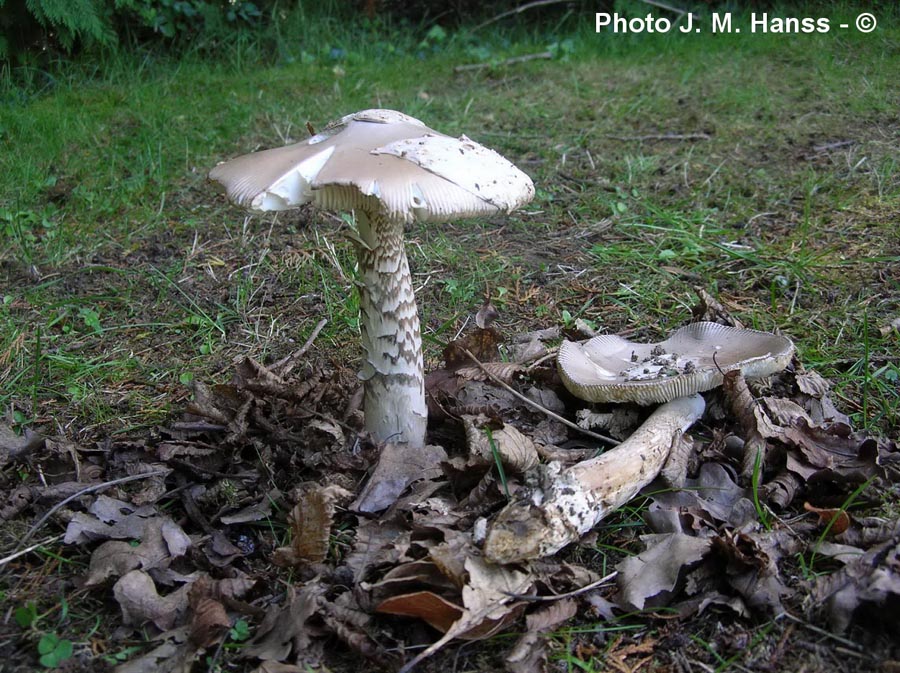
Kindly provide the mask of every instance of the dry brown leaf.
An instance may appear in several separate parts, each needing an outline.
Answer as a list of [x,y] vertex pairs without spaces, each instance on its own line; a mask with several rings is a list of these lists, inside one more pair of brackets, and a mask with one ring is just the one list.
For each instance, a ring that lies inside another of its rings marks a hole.
[[356,539],[353,549],[344,559],[344,563],[352,570],[356,583],[363,579],[371,568],[379,566],[394,566],[405,560],[409,560],[407,554],[411,534],[407,526],[394,521],[374,519],[362,520],[356,530]]
[[200,648],[208,648],[218,643],[230,627],[230,622],[224,606],[218,601],[208,597],[202,597],[192,605],[192,615],[190,625],[190,641]]
[[7,423],[0,423],[0,467],[2,467],[12,460],[18,460],[25,457],[42,446],[45,440],[43,436],[28,429],[21,435],[17,434]]
[[269,518],[272,513],[272,501],[278,499],[279,493],[277,490],[264,494],[260,501],[254,504],[243,508],[230,514],[219,517],[219,521],[226,525],[231,525],[243,523],[253,522]]
[[521,474],[537,465],[539,461],[537,449],[533,441],[513,426],[506,424],[499,429],[489,431],[482,419],[468,415],[462,416],[469,452],[478,456],[487,464],[493,464],[495,459],[493,451],[496,450],[505,468],[511,474]]
[[139,626],[149,621],[165,632],[180,622],[188,607],[188,596],[191,585],[185,585],[168,595],[160,596],[151,577],[142,570],[133,570],[120,578],[113,587],[113,594],[121,609],[123,621],[126,625]]
[[577,613],[577,603],[572,597],[551,602],[526,616],[526,629],[531,632],[547,632],[563,624],[574,617]]
[[577,604],[575,600],[569,598],[556,601],[537,609],[526,617],[526,631],[517,641],[505,658],[507,670],[511,673],[530,673],[543,669],[547,660],[546,639],[542,634],[559,626],[575,616],[577,612]]
[[460,618],[464,609],[430,591],[420,591],[391,597],[378,604],[374,611],[381,613],[405,616],[421,619],[442,633],[447,632],[452,626],[454,622]]
[[737,418],[742,430],[743,439],[745,443],[741,468],[741,476],[748,481],[759,464],[761,470],[765,464],[767,452],[766,438],[768,434],[764,428],[773,425],[750,391],[739,369],[725,373],[723,381],[723,388],[726,399],[732,412]]
[[486,300],[479,309],[475,317],[475,321],[478,328],[483,329],[489,328],[494,321],[499,317],[500,313],[492,304],[489,300]]
[[829,528],[829,533],[833,535],[839,535],[847,531],[851,524],[851,518],[845,509],[821,508],[813,506],[808,502],[804,502],[804,508],[806,511],[816,513],[819,517],[821,525]]
[[646,545],[645,551],[625,559],[615,567],[618,571],[617,582],[620,592],[618,602],[628,609],[641,610],[650,603],[657,605],[663,604],[674,591],[683,570],[702,559],[711,547],[711,540],[704,538],[699,538],[679,533],[640,536]]
[[337,505],[351,499],[353,494],[338,485],[321,486],[315,485],[301,494],[298,502],[289,515],[288,520],[292,533],[291,547],[277,549],[273,561],[279,565],[294,565],[300,563],[319,563],[325,560],[329,551],[330,533]]
[[519,364],[507,362],[483,362],[481,366],[475,365],[461,367],[455,370],[456,375],[468,381],[489,381],[492,377],[510,385],[516,380],[517,375],[526,370],[525,366]]
[[186,626],[166,633],[162,636],[162,643],[149,652],[116,667],[113,673],[189,673],[197,655],[198,651],[189,640]]
[[89,587],[99,584],[111,577],[119,577],[135,569],[148,570],[167,566],[173,559],[185,555],[191,544],[190,539],[177,524],[167,518],[157,517],[141,521],[143,527],[139,535],[135,536],[141,538],[140,544],[133,546],[127,542],[115,540],[103,543],[92,554],[85,585]]
[[516,598],[529,593],[535,580],[534,576],[511,567],[491,564],[481,557],[473,556],[467,559],[465,565],[470,577],[462,592],[463,613],[441,638],[406,664],[399,673],[407,673],[420,662],[440,649],[454,638],[473,638],[486,637],[498,632],[519,616],[526,606],[526,602]]
[[309,582],[297,591],[289,586],[286,603],[282,606],[271,606],[256,631],[255,635],[242,649],[243,656],[265,660],[285,661],[293,651],[295,657],[309,649],[312,635],[307,621],[320,610],[320,599],[325,592],[325,587],[318,582]]
[[900,597],[900,544],[896,536],[886,542],[876,546],[849,562],[837,572],[817,578],[814,591],[817,602],[825,607],[831,627],[840,633],[846,630],[853,619],[862,616],[862,612],[869,612],[874,621],[883,623],[887,616],[884,609],[886,605],[895,606]]
[[446,451],[439,446],[429,445],[423,448],[414,447],[409,445],[389,442],[383,446],[378,464],[356,501],[351,505],[351,509],[358,512],[373,513],[381,511],[393,504],[410,484],[417,480],[430,479],[440,476],[441,472],[439,466],[442,461],[447,459]]
[[76,512],[68,524],[64,540],[64,544],[83,544],[91,541],[115,539],[135,539],[141,537],[147,520],[157,516],[157,508],[147,505],[139,507],[101,494],[88,508],[87,512]]
[[286,664],[273,661],[265,661],[251,673],[309,673],[310,668],[290,664]]
[[465,354],[466,349],[482,362],[491,362],[498,356],[498,348],[502,341],[500,334],[492,328],[477,328],[467,335],[451,342],[445,347],[443,354],[446,368],[452,371],[464,366],[470,366],[474,364],[469,356]]

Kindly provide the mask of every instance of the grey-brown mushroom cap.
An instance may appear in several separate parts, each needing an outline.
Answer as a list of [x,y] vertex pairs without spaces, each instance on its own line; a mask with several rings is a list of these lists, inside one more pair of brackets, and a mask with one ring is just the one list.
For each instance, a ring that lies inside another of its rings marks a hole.
[[300,143],[249,154],[221,163],[210,172],[209,177],[225,186],[229,198],[239,204],[257,210],[282,210],[312,203],[329,210],[378,209],[392,219],[434,221],[499,212],[508,212],[534,198],[534,187],[530,178],[499,154],[465,137],[453,138],[428,128],[420,121],[396,111],[375,109],[348,115],[326,127],[324,131]]
[[596,337],[582,344],[565,341],[561,344],[557,359],[559,373],[566,388],[576,397],[593,402],[633,402],[644,405],[664,402],[698,392],[704,392],[722,384],[724,372],[739,369],[746,378],[760,378],[781,371],[789,364],[794,352],[793,343],[786,337],[755,330],[730,327],[710,322],[698,322],[676,330],[667,340],[654,344],[640,344],[613,335]]

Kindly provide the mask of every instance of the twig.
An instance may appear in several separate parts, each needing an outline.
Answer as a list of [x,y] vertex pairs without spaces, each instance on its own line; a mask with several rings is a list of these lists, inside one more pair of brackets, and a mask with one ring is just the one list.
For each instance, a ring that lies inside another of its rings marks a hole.
[[104,490],[107,488],[129,482],[159,476],[164,476],[169,474],[170,470],[158,470],[156,471],[133,475],[102,483],[92,485],[75,493],[56,504],[40,519],[31,528],[20,541],[13,552],[18,552],[53,514],[70,502],[82,496]]
[[268,370],[277,373],[278,377],[285,378],[288,376],[298,360],[303,357],[312,345],[320,332],[328,322],[324,317],[315,327],[303,346],[298,350],[273,364]]
[[855,140],[845,140],[816,146],[813,147],[813,151],[817,153],[827,152],[827,151],[857,144]]
[[854,642],[816,626],[787,612],[783,612],[782,615],[792,621],[818,634],[831,639],[848,647],[859,652],[863,650],[862,646]]
[[62,536],[57,535],[35,544],[27,548],[18,551],[0,560],[0,567],[12,561],[19,557],[29,553],[41,547],[56,541]]
[[506,59],[498,62],[485,62],[455,66],[454,72],[474,71],[494,67],[500,67],[541,59],[552,59],[554,54],[548,50],[543,52],[535,53],[512,57]]
[[659,2],[659,0],[641,0],[646,4],[647,4],[678,14],[682,17],[688,14],[692,14],[691,12]]
[[501,13],[472,28],[470,32],[473,33],[506,17],[521,13],[530,9],[537,7],[560,3],[570,1],[568,0],[533,0],[533,1]]
[[548,601],[554,601],[577,596],[598,587],[603,584],[617,577],[618,571],[615,571],[602,578],[577,589],[566,593],[546,596],[534,596],[530,595],[516,594],[509,592],[503,592],[503,593],[516,599],[535,602]]
[[497,385],[505,389],[516,397],[530,406],[571,428],[583,434],[612,445],[618,445],[620,442],[614,439],[585,429],[559,415],[520,393],[498,378],[485,367],[469,350],[462,348],[462,352],[474,362],[485,374],[489,378]]
[[634,136],[617,136],[608,134],[604,136],[609,139],[621,141],[634,141],[657,140],[708,140],[712,137],[708,134],[704,133],[676,134],[670,133],[668,134],[654,134]]

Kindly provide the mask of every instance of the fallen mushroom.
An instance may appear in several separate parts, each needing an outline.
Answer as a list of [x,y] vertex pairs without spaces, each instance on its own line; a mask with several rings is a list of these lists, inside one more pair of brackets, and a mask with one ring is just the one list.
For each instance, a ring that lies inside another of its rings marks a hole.
[[582,344],[565,341],[561,344],[558,355],[558,370],[565,386],[575,396],[591,402],[633,402],[644,405],[663,402],[678,397],[706,391],[721,385],[724,373],[738,368],[746,378],[760,378],[783,370],[791,360],[795,348],[786,337],[756,330],[730,327],[710,322],[697,322],[676,330],[665,341],[654,344],[636,343],[611,334],[595,337]]
[[623,505],[654,479],[664,465],[672,445],[686,429],[702,416],[705,406],[704,398],[696,394],[673,400],[657,408],[628,439],[600,456],[562,470],[559,463],[551,462],[538,472],[538,482],[525,489],[525,494],[518,497],[501,511],[488,530],[484,546],[485,557],[496,563],[514,563],[548,556],[580,538],[603,518]]
[[420,121],[396,111],[375,109],[344,116],[304,142],[250,154],[217,165],[209,176],[224,185],[231,200],[255,210],[282,210],[310,203],[329,210],[355,212],[356,230],[353,236],[359,265],[360,325],[365,358],[360,377],[364,382],[366,428],[376,441],[399,441],[415,448],[424,446],[427,417],[420,327],[403,239],[404,224],[414,221],[444,221],[460,217],[510,211],[530,200],[535,192],[531,179],[503,157],[466,137],[452,138],[430,129]]

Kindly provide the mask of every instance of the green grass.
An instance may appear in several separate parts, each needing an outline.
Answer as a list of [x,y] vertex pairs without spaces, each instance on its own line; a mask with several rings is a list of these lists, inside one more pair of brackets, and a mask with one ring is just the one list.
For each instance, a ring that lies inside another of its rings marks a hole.
[[[890,29],[870,35],[693,39],[596,36],[581,25],[555,60],[453,75],[453,65],[538,50],[561,36],[520,34],[515,42],[493,35],[455,35],[424,50],[407,37],[390,53],[384,33],[356,42],[336,31],[333,46],[344,50],[337,61],[323,48],[307,58],[283,58],[272,65],[234,62],[217,66],[199,57],[138,63],[118,56],[91,73],[62,70],[53,88],[20,87],[7,75],[0,121],[0,223],[3,299],[0,309],[0,406],[37,425],[57,421],[122,430],[154,423],[185,399],[184,377],[225,378],[235,356],[280,357],[303,340],[322,313],[331,320],[318,345],[342,357],[355,357],[356,326],[352,251],[336,219],[311,212],[248,216],[225,204],[204,176],[222,158],[304,137],[307,119],[317,125],[348,111],[379,105],[404,110],[449,133],[465,132],[509,155],[536,179],[536,201],[512,217],[410,229],[410,257],[418,282],[431,366],[437,363],[440,342],[452,336],[487,294],[501,307],[508,330],[527,329],[562,322],[563,310],[611,331],[637,327],[656,337],[688,320],[695,286],[714,292],[748,325],[787,332],[798,344],[802,360],[829,377],[859,424],[890,434],[898,430],[897,331],[887,327],[900,310],[896,218],[900,196],[896,133],[891,132],[898,60]],[[664,133],[707,133],[709,140],[653,140]]]

